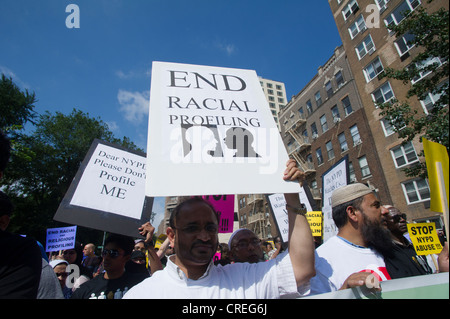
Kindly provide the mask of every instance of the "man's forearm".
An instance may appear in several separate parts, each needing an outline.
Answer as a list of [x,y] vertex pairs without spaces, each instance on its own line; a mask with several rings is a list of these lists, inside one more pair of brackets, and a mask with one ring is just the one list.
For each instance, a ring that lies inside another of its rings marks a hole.
[[314,242],[309,225],[305,216],[294,213],[295,208],[299,208],[301,204],[299,198],[298,194],[285,194],[285,199],[286,199],[289,223],[289,253],[296,280],[298,286],[305,284],[315,275],[314,258],[314,248],[315,250]]

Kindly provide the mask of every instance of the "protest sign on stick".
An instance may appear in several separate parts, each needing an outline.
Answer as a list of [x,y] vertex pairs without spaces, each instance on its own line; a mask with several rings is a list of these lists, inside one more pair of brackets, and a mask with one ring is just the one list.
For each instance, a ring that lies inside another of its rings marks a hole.
[[145,196],[146,164],[145,154],[129,150],[119,146],[96,139],[93,143],[63,199],[54,217],[55,220],[105,231],[136,237],[140,237],[138,227],[149,220],[154,199]]
[[288,156],[255,71],[175,63],[153,62],[149,111],[147,175],[153,177],[146,180],[146,195],[155,197],[162,196],[197,196],[221,194],[248,194],[289,193],[298,192],[298,183],[284,181],[282,178]]

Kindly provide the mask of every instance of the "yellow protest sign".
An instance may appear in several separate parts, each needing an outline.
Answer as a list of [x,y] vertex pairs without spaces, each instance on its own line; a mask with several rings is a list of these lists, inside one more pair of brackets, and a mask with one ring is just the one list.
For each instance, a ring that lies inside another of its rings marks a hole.
[[312,234],[315,237],[321,237],[322,235],[322,212],[320,211],[309,211],[311,212],[307,212],[306,217],[310,226]]
[[[430,210],[437,212],[444,212],[445,208],[442,200],[445,196],[447,204],[449,201],[449,159],[446,147],[438,143],[432,142],[424,138],[422,140],[426,162],[430,192]],[[440,182],[436,166],[436,162],[440,162],[443,170],[443,180]],[[439,183],[443,184],[444,193],[441,193]]]
[[413,223],[411,224],[407,224],[409,234],[417,255],[439,254],[443,248],[439,240],[436,229],[435,223]]

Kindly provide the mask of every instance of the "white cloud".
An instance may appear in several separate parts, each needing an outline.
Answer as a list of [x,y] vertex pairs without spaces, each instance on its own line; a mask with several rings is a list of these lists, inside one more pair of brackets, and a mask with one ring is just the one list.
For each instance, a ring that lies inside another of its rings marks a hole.
[[222,42],[217,41],[216,43],[215,41],[215,47],[222,51],[223,51],[229,56],[230,56],[238,51],[235,45],[233,44],[229,44]]
[[139,92],[134,92],[123,90],[119,90],[117,98],[119,103],[121,106],[119,110],[120,112],[124,113],[125,119],[131,122],[138,123],[138,124],[148,115],[149,109],[149,91]]
[[111,122],[106,122],[106,124],[107,124],[110,131],[115,132],[119,130],[119,128],[118,124],[114,121],[109,121]]
[[2,74],[2,73],[8,78],[12,78],[13,82],[20,87],[24,89],[30,89],[30,86],[26,83],[21,80],[12,70],[7,67],[0,65],[0,74]]

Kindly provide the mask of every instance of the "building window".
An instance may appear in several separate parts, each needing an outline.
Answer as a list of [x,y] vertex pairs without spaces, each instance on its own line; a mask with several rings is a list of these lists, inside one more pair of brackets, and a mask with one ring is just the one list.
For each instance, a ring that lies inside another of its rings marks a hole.
[[349,32],[352,39],[359,33],[362,32],[367,29],[363,15],[361,14],[357,19],[348,29]]
[[440,58],[436,57],[431,58],[431,57],[427,59],[427,60],[420,64],[416,63],[416,67],[419,71],[419,75],[415,77],[411,80],[411,83],[414,84],[421,80],[433,71],[429,69],[429,67],[435,65],[433,66],[438,67],[442,65],[442,62]]
[[325,88],[327,93],[328,98],[330,98],[333,94],[333,90],[331,81],[327,81],[325,84]]
[[364,73],[367,82],[369,82],[372,80],[384,70],[381,61],[379,57],[378,57],[363,69]]
[[352,125],[354,126],[350,127],[350,132],[352,137],[353,143],[354,146],[358,145],[362,142],[360,136],[359,131],[357,125]]
[[372,40],[372,39],[371,35],[368,35],[355,49],[357,53],[359,60],[360,60],[367,54],[372,54],[375,50],[375,46]]
[[340,144],[341,152],[344,152],[348,150],[348,146],[344,132],[342,132],[342,133],[338,135],[338,140]]
[[427,181],[423,179],[409,181],[401,184],[408,204],[412,204],[425,201],[430,199],[430,192],[429,187]]
[[315,123],[312,123],[311,126],[311,130],[312,136],[313,138],[317,138],[318,137],[318,133],[317,128]]
[[391,122],[383,118],[381,121],[385,136],[388,136],[393,134],[394,132],[395,134],[394,128],[391,123]]
[[334,105],[331,109],[333,120],[336,123],[340,117],[339,111],[337,105]]
[[306,106],[308,114],[309,115],[313,112],[312,105],[311,101],[309,99],[306,103]]
[[[444,91],[438,91],[438,93],[434,94],[430,92],[428,92],[424,99],[420,101],[426,114],[429,114],[434,107],[434,106],[439,100]],[[438,90],[442,90],[443,85],[448,85],[448,84],[447,80],[438,86]]]
[[406,16],[410,11],[412,11],[420,5],[421,1],[419,0],[405,0],[398,6],[386,17],[384,21],[387,27],[391,24],[398,25]]
[[380,13],[384,11],[385,9],[386,11],[386,4],[390,1],[388,0],[375,0],[376,3],[378,7],[381,12]]
[[373,101],[377,104],[381,103],[385,103],[389,101],[390,99],[394,98],[394,94],[392,90],[391,86],[389,82],[386,82],[378,89],[372,93],[372,97]]
[[366,157],[367,156],[363,156],[358,159],[360,168],[361,169],[361,173],[363,178],[371,176],[371,174],[368,163]]
[[277,96],[282,97],[283,97],[283,92],[279,91],[277,91]]
[[413,40],[414,42],[415,37],[414,35],[410,33],[406,33],[395,41],[394,43],[400,57],[401,57],[406,54],[409,50],[415,46],[412,42]]
[[329,140],[326,144],[326,148],[327,152],[328,160],[331,160],[335,158],[334,150],[333,149],[332,142],[330,141]]
[[319,149],[316,149],[316,157],[318,162],[318,166],[319,165],[323,164],[323,158],[321,150],[321,148],[317,148]]
[[355,182],[357,181],[354,169],[353,163],[351,162],[349,162],[349,177],[350,183]]
[[319,91],[315,93],[315,98],[317,107],[320,107],[322,105],[322,101],[320,93],[320,91]]
[[414,163],[419,161],[419,160],[413,145],[411,142],[407,142],[405,145],[401,145],[395,148],[391,149],[391,153],[396,166],[398,168],[402,167],[406,165]]
[[323,134],[324,133],[328,130],[328,126],[326,116],[324,115],[320,117],[320,121]]
[[267,87],[269,88],[273,88],[273,85],[271,83],[267,83]]
[[342,11],[342,13],[345,21],[346,20],[347,20],[351,14],[356,12],[360,9],[356,0],[351,0],[344,8]]
[[268,89],[267,91],[269,95],[270,94],[273,95],[274,93],[272,89]]
[[308,154],[306,157],[306,162],[313,163],[313,161],[312,154]]
[[353,112],[349,97],[347,95],[342,101],[343,106],[345,113],[346,116],[350,115]]
[[339,71],[335,74],[335,78],[338,89],[339,88],[344,84],[344,79],[342,73],[342,71]]

